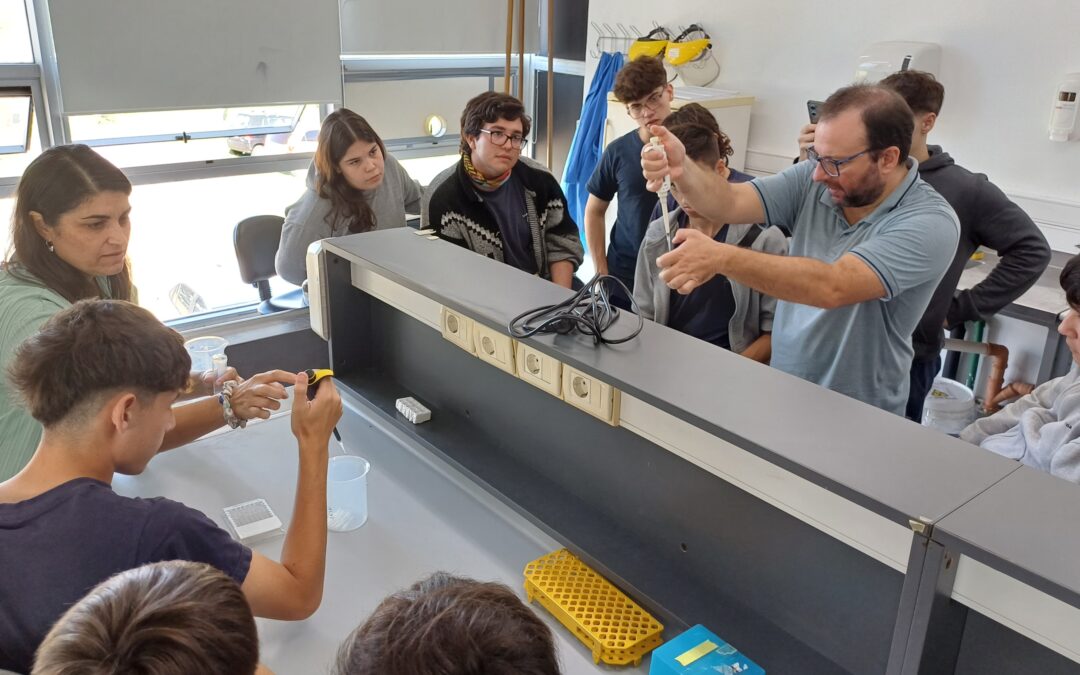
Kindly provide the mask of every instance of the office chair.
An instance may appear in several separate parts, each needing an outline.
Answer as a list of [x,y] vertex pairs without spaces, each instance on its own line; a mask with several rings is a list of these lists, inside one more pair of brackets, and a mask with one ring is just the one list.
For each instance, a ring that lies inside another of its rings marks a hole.
[[272,277],[276,276],[275,259],[280,240],[281,231],[284,219],[277,215],[259,215],[243,219],[234,228],[234,246],[241,278],[245,283],[249,283],[258,289],[261,302],[257,309],[260,314],[267,314],[290,309],[297,309],[307,306],[301,289],[295,289],[280,295],[272,296],[269,281]]

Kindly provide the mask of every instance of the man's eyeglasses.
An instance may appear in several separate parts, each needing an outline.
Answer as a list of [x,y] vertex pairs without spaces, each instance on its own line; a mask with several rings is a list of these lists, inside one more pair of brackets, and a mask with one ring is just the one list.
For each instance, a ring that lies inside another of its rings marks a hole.
[[646,110],[653,111],[660,105],[665,88],[666,87],[662,86],[656,90],[643,102],[637,102],[631,103],[626,106],[627,112],[630,117],[634,119],[639,119],[645,114]]
[[488,134],[493,144],[497,146],[503,147],[509,142],[510,146],[515,149],[522,149],[528,144],[528,139],[520,135],[509,135],[500,130],[480,129],[480,132]]
[[840,159],[836,159],[820,156],[813,147],[807,148],[807,158],[811,161],[817,162],[825,173],[832,177],[839,177],[841,166],[850,162],[867,153],[871,152],[870,148],[845,158]]

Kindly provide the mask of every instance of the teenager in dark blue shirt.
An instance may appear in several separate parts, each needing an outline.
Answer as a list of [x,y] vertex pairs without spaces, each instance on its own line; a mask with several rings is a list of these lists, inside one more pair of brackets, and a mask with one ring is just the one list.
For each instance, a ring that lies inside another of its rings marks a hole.
[[296,502],[279,563],[241,545],[200,512],[165,498],[135,499],[116,495],[111,486],[114,473],[141,474],[175,423],[172,404],[187,383],[191,363],[180,335],[134,304],[111,300],[82,300],[55,315],[17,349],[9,371],[16,391],[45,432],[30,462],[12,478],[0,484],[0,608],[0,670],[29,672],[34,654],[52,624],[91,589],[114,574],[151,562],[181,560],[211,564],[238,583],[255,615],[292,621],[310,616],[321,603],[325,563],[326,531],[326,479],[329,438],[343,408],[333,384],[322,385],[313,401],[306,400],[306,375],[297,373],[291,426],[300,446]]
[[[641,167],[641,150],[650,138],[649,126],[663,123],[671,111],[673,88],[667,81],[667,75],[661,59],[643,56],[627,64],[617,74],[613,91],[617,99],[626,105],[627,114],[638,124],[638,128],[614,140],[607,146],[597,167],[586,186],[590,194],[585,207],[585,228],[586,240],[597,274],[610,274],[618,278],[632,291],[637,257],[657,196],[647,190]],[[611,201],[617,195],[618,199],[616,220],[612,228],[610,246],[606,241],[605,216]],[[614,298],[617,305],[629,309],[629,299],[619,293]]]

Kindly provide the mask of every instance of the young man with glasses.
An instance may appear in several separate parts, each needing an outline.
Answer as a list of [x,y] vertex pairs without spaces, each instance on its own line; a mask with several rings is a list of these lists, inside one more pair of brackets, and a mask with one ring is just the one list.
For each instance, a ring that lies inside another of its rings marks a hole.
[[722,222],[764,222],[769,225],[787,225],[793,233],[789,256],[778,256],[719,243],[694,230],[682,229],[675,237],[676,249],[657,260],[664,283],[685,294],[720,274],[779,299],[772,331],[772,366],[901,416],[905,413],[909,386],[908,373],[913,355],[911,335],[953,257],[960,228],[951,206],[917,175],[917,163],[909,160],[913,123],[911,110],[900,96],[890,89],[867,84],[838,89],[822,106],[810,161],[799,163],[776,175],[734,185],[686,160],[684,146],[663,127],[654,128],[667,154],[644,149],[642,164],[650,189],[658,189],[664,176],[670,175],[678,189],[705,217]]
[[[613,90],[615,97],[626,106],[626,113],[637,123],[638,128],[612,141],[605,149],[599,163],[587,185],[590,194],[585,207],[585,227],[586,241],[597,273],[613,275],[622,281],[632,293],[634,285],[636,259],[658,197],[646,189],[640,166],[641,150],[650,138],[649,127],[663,122],[671,112],[673,88],[667,81],[667,73],[660,58],[643,57],[626,64],[617,74]],[[618,198],[616,220],[612,227],[610,246],[606,241],[606,214],[610,203],[617,194]],[[616,305],[630,309],[629,298],[617,293],[614,299]]]
[[485,91],[468,102],[461,118],[461,160],[435,178],[428,189],[429,200],[424,206],[422,217],[424,227],[432,227],[440,237],[486,256],[570,288],[575,271],[584,257],[577,226],[567,212],[565,196],[557,181],[543,166],[520,156],[526,145],[531,122],[519,100],[506,94]]

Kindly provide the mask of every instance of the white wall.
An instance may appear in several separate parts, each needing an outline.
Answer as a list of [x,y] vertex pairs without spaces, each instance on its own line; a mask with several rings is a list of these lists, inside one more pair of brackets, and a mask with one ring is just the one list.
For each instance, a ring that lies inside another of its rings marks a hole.
[[[862,2],[855,0],[774,0],[770,2],[717,2],[713,0],[691,0],[666,5],[667,11],[646,0],[590,0],[590,22],[634,24],[644,29],[654,20],[670,28],[699,21],[711,33],[722,74],[712,86],[735,89],[758,97],[751,123],[748,166],[773,171],[780,157],[794,156],[796,131],[806,121],[805,100],[820,99],[851,80],[858,51],[868,43],[887,40],[915,40],[939,43],[943,49],[939,77],[946,88],[945,106],[931,141],[941,144],[965,167],[983,172],[1010,194],[1050,198],[1050,203],[1024,203],[1025,208],[1043,207],[1061,213],[1053,202],[1064,201],[1080,210],[1080,142],[1052,143],[1047,134],[1051,104],[1058,82],[1065,73],[1080,71],[1080,3],[1057,0],[937,2],[930,0],[910,0],[904,3]],[[1061,217],[1080,229],[1080,219],[1070,207]],[[591,75],[597,63],[590,57],[586,71]],[[590,24],[589,47],[597,38]]]

